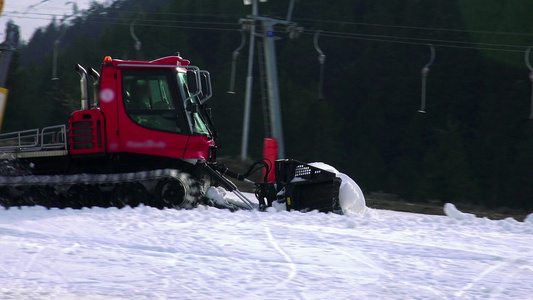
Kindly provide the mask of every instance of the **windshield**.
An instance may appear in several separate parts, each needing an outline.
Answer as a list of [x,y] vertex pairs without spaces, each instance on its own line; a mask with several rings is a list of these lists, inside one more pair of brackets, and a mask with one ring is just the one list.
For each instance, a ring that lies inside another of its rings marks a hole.
[[[177,71],[177,79],[179,90],[181,97],[184,101],[188,99],[184,105],[187,108],[194,105],[199,105],[199,100],[195,97],[191,97],[188,87],[187,78],[186,73]],[[191,109],[186,109],[187,115],[190,122],[193,132],[199,134],[209,134],[206,124],[202,118],[201,114],[197,110]]]

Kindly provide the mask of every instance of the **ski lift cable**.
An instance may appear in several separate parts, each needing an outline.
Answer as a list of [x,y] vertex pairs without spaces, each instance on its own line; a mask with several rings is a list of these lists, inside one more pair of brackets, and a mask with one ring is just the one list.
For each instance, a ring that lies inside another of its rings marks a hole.
[[[518,36],[533,36],[533,33],[521,32],[500,31],[480,30],[466,30],[450,28],[423,27],[399,25],[394,25],[374,23],[366,23],[342,21],[320,20],[321,23],[340,24],[380,27],[389,28],[410,29],[438,31],[445,31],[463,33],[475,33],[499,35]],[[181,16],[202,17],[208,16],[213,17],[222,18],[220,19],[229,18],[233,19],[238,16],[229,14],[217,15],[209,14],[187,13],[179,13],[157,12],[152,12],[149,14],[158,15],[165,15],[172,16],[177,15]],[[24,18],[20,15],[49,16],[61,16],[60,14],[54,13],[30,12],[25,12],[23,13],[15,11],[5,12],[4,15],[16,18]],[[315,22],[318,20],[312,19],[298,18],[297,20],[304,22]],[[122,10],[121,13],[135,13],[135,11]],[[168,20],[172,22],[191,22],[189,21],[184,21]],[[154,21],[162,21],[159,19],[154,19]],[[33,17],[24,17],[27,18],[35,18]]]
[[238,30],[241,32],[241,43],[238,48],[233,51],[232,60],[232,67],[231,74],[230,87],[227,93],[231,94],[235,94],[235,89],[234,91],[235,83],[236,61],[240,53],[240,50],[244,47],[246,42],[246,38],[244,30],[240,29],[242,30]]
[[428,68],[433,64],[436,55],[434,46],[432,44],[428,44],[429,48],[430,46],[431,55],[430,59],[426,65],[422,68],[421,72],[422,80],[421,101],[421,106],[419,110],[417,111],[420,113],[426,113],[425,109],[426,105],[426,87],[427,77],[429,73],[430,69]]
[[[399,25],[395,25],[375,23],[353,22],[345,21],[323,20],[319,20],[320,23],[352,25],[362,26],[377,27],[420,30],[425,31],[444,31],[462,33],[475,33],[499,35],[526,36],[533,36],[533,33],[523,32],[500,31],[480,30],[469,30],[450,28],[426,27],[413,26]],[[189,13],[165,12],[150,12],[151,15],[175,16],[206,17],[211,17],[223,19],[234,19],[239,17],[237,15],[229,14],[211,14]],[[8,11],[4,12],[4,15],[8,15],[12,17],[20,17],[16,15],[33,15],[37,16],[41,15],[48,16],[61,16],[60,14],[54,13],[42,13],[47,10],[56,11],[63,8],[50,9],[48,8],[41,8],[39,12],[28,12]],[[311,22],[316,23],[317,19],[299,18],[295,18],[296,21],[301,22]],[[121,10],[120,13],[136,13],[136,11],[125,10]],[[25,17],[29,19],[33,17]]]
[[319,86],[318,95],[320,100],[325,99],[325,98],[323,94],[323,87],[324,71],[324,67],[326,59],[326,56],[320,48],[318,44],[318,40],[319,36],[322,31],[320,30],[319,30],[315,33],[314,38],[314,46],[318,53],[319,53],[318,60],[320,64],[320,69]]
[[[463,41],[443,40],[441,39],[437,40],[408,37],[404,37],[381,35],[376,35],[362,34],[343,32],[327,32],[323,31],[322,35],[326,36],[342,38],[350,38],[364,40],[383,42],[393,42],[405,44],[412,44],[421,45],[429,43],[436,44],[440,47],[487,50],[494,51],[517,52],[523,53],[524,46],[518,45],[511,45],[488,43],[476,43]],[[233,28],[220,28],[220,25],[235,26],[235,23],[208,22],[202,21],[180,21],[172,20],[164,21],[169,24],[148,24],[151,22],[160,21],[162,20],[143,20],[142,24],[138,23],[135,25],[154,27],[167,27],[189,29],[227,31],[236,30]],[[217,25],[218,28],[208,27],[180,26],[170,25],[177,23],[185,23],[194,24]],[[126,24],[115,17],[115,21],[106,18],[104,19],[93,20],[100,23],[113,24]],[[441,43],[453,43],[469,45],[469,44],[474,46],[445,45]],[[491,47],[516,48],[520,48],[520,50],[514,50],[495,48]],[[424,41],[424,43],[412,42],[413,41]],[[369,37],[373,37],[377,39],[367,38]],[[489,47],[478,47],[483,46],[491,46]]]
[[[374,27],[405,29],[409,29],[425,31],[438,31],[464,33],[474,33],[498,35],[529,36],[533,36],[533,33],[523,32],[501,31],[479,30],[468,30],[452,28],[426,27],[401,25],[397,25],[374,23],[356,22],[329,20],[317,20],[323,24],[333,24],[350,25]],[[237,15],[229,14],[211,14],[189,13],[167,12],[149,12],[153,15],[172,16],[210,17],[222,19],[224,18],[231,19],[239,18]],[[39,15],[60,16],[59,14],[49,13],[42,13],[42,11],[50,10],[51,11],[56,11],[63,8],[57,7],[59,8],[40,8],[40,12],[21,12],[15,11],[5,12],[6,16],[8,14],[13,17],[18,17],[14,15],[24,15],[28,14],[35,15]],[[311,22],[316,23],[317,19],[301,18],[295,18],[296,21],[301,22]],[[126,10],[120,10],[119,12],[124,14],[131,13],[136,13],[136,11]]]
[[[525,46],[519,45],[512,45],[485,43],[478,43],[461,41],[424,39],[407,37],[403,37],[380,35],[366,35],[343,32],[324,32],[320,35],[325,36],[339,38],[343,38],[381,42],[417,45],[426,45],[428,42],[433,44],[437,47],[441,47],[461,49],[469,49],[493,51],[506,52],[514,52],[523,53]],[[197,22],[192,21],[194,24],[217,25],[217,27],[182,26],[171,24],[147,24],[148,20],[143,20],[143,24],[137,23],[136,25],[152,27],[167,28],[176,28],[196,30],[232,31],[237,29],[233,28],[221,28],[220,25],[235,26],[238,24],[232,23]],[[127,25],[128,23],[118,20],[114,21],[107,19],[91,20],[88,22],[94,22],[98,21],[99,23],[119,25]],[[463,45],[454,45],[450,43],[465,44]],[[22,17],[14,16],[12,17],[25,18],[29,17]],[[170,21],[169,22],[175,23],[178,21]],[[509,48],[516,48],[514,49],[507,49]],[[191,24],[190,20],[188,23]]]
[[[524,46],[518,45],[501,45],[508,47],[514,47],[518,49],[510,49],[491,47],[483,47],[475,46],[476,44],[472,42],[472,46],[468,46],[447,44],[443,44],[431,43],[436,47],[449,48],[458,49],[481,50],[501,52],[523,53]],[[405,40],[395,40],[384,38],[368,38],[364,37],[350,36],[330,34],[322,34],[325,36],[337,38],[345,38],[359,40],[378,42],[383,42],[400,44],[413,45],[427,45],[427,43],[409,41]]]
[[[427,27],[412,26],[400,25],[396,25],[373,23],[368,23],[356,22],[342,21],[322,20],[318,20],[318,22],[323,23],[346,25],[366,26],[373,27],[391,28],[398,29],[409,29],[425,31],[438,31],[464,33],[478,33],[483,34],[502,35],[525,36],[533,36],[533,33],[521,32],[500,31],[480,30],[469,30],[449,28]],[[317,19],[299,18],[295,19],[300,22],[309,22],[316,23]]]
[[[142,20],[143,24],[137,22],[136,25],[155,26],[149,23],[156,23],[155,27],[162,22],[168,24],[181,24],[196,24],[219,25],[236,25],[234,21],[222,22],[206,21],[203,19],[197,21],[193,20],[187,20],[183,19],[177,20],[172,19],[152,18],[146,18]],[[15,12],[5,12],[4,15],[13,18],[28,19],[32,19],[51,20],[57,17],[63,17],[63,15],[58,13],[38,13],[22,14]],[[95,22],[107,24],[120,24],[124,23],[124,19],[119,16],[115,17],[107,16],[93,16],[85,21],[90,22]],[[189,15],[193,17],[199,17],[203,15]],[[167,27],[169,26],[163,25],[161,27]]]
[[531,48],[530,46],[526,51],[525,54],[525,61],[526,65],[529,69],[530,70],[529,77],[531,81],[532,85],[531,96],[531,105],[529,119],[533,119],[533,68],[530,63],[530,57],[529,59]]
[[[358,33],[336,32],[328,31],[324,31],[323,34],[325,36],[350,38],[359,39],[372,38],[381,39],[393,42],[397,41],[400,42],[409,42],[421,44],[434,43],[449,44],[472,45],[477,45],[493,47],[512,48],[516,48],[523,49],[525,46],[504,44],[492,43],[479,43],[467,41],[452,40],[440,39],[434,39],[402,36],[380,35]],[[520,50],[521,53],[524,50]]]

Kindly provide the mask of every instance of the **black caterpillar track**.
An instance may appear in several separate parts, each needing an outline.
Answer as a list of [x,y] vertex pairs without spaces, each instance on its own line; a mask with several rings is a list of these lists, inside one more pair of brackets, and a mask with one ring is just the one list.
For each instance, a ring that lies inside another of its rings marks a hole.
[[84,207],[123,207],[127,205],[133,207],[143,204],[160,208],[183,208],[188,209],[196,207],[202,200],[201,195],[200,183],[193,180],[189,174],[175,169],[160,169],[158,170],[129,173],[103,174],[49,175],[0,176],[0,205],[6,208],[15,207],[40,205],[49,208],[55,207],[80,209]]

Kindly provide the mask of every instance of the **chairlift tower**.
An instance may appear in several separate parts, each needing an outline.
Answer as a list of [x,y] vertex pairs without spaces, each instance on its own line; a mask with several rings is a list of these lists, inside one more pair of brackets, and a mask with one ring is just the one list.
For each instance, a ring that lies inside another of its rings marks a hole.
[[13,52],[17,50],[19,45],[19,27],[11,21],[9,21],[6,26],[6,37],[4,42],[0,46],[0,87],[5,87],[6,82],[7,80],[8,72]]
[[[267,2],[267,0],[243,0],[245,5],[252,5],[252,14],[248,16],[240,22],[250,24],[250,40],[248,73],[246,86],[245,107],[243,130],[243,142],[241,150],[241,158],[246,160],[247,156],[249,119],[251,103],[252,70],[254,50],[254,38],[258,37],[263,39],[264,55],[264,63],[266,72],[267,84],[269,115],[271,126],[270,137],[277,140],[278,148],[278,158],[285,158],[283,131],[280,101],[278,75],[275,41],[281,39],[275,36],[274,27],[279,24],[289,27],[290,37],[296,37],[297,33],[303,29],[297,28],[295,23],[290,21],[295,0],[291,0],[288,13],[286,20],[274,19],[260,16],[258,12],[258,2]],[[261,23],[263,29],[259,35],[255,31],[255,23]]]
[[[6,106],[8,91],[6,88],[5,89],[8,76],[9,68],[12,57],[13,52],[17,50],[19,45],[19,37],[20,39],[19,27],[10,20],[6,26],[6,37],[4,42],[0,44],[0,130],[3,122],[3,118]],[[0,13],[1,11],[1,3],[0,5]]]

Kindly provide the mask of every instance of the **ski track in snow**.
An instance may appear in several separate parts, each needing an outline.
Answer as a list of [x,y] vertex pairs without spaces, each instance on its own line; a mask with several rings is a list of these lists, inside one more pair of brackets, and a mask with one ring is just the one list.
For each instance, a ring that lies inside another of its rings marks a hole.
[[27,207],[19,209],[0,210],[0,299],[300,299],[527,299],[533,296],[533,222],[520,222],[510,219],[496,221],[453,214],[449,216],[434,216],[368,209],[365,213],[348,216],[318,213],[237,211],[232,212],[210,208],[200,208],[193,210],[160,210],[148,207],[116,209],[46,210],[40,207]]

